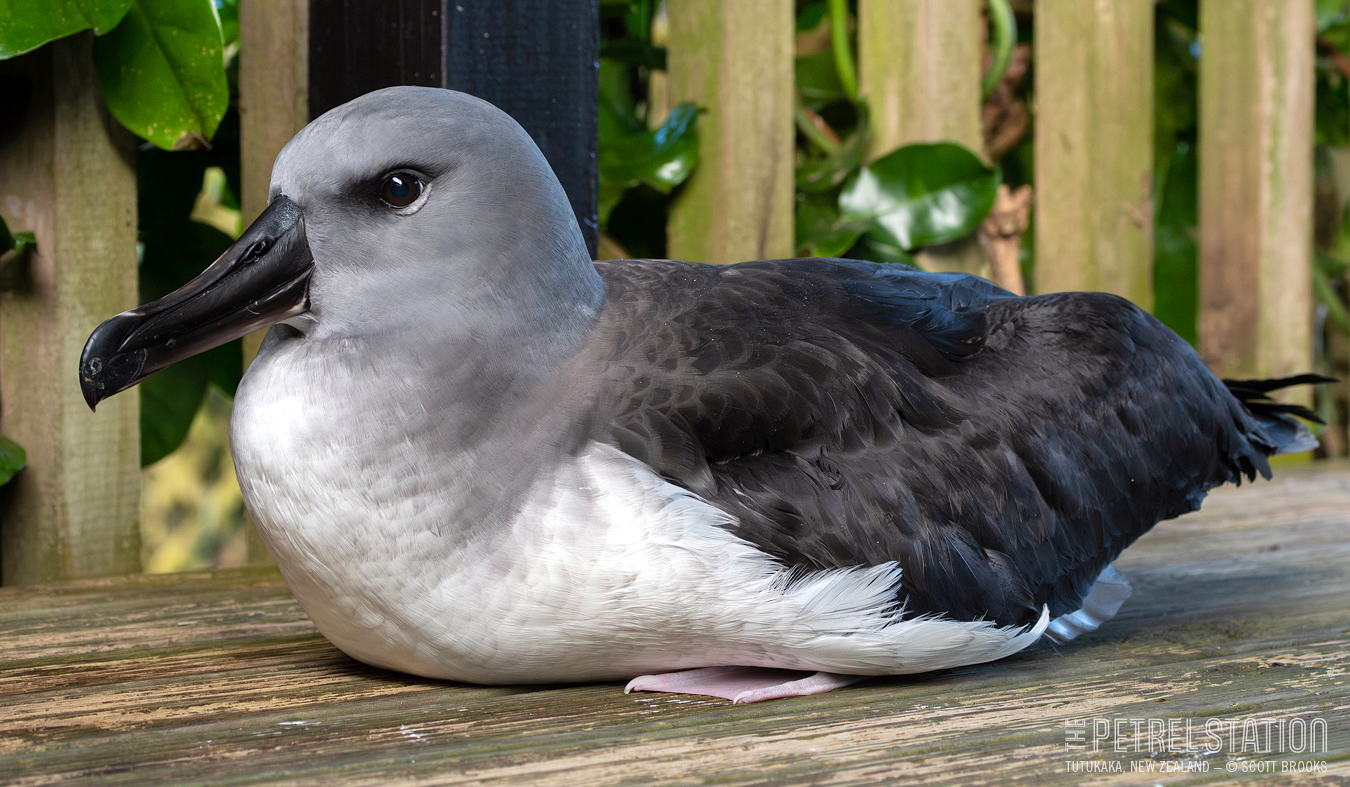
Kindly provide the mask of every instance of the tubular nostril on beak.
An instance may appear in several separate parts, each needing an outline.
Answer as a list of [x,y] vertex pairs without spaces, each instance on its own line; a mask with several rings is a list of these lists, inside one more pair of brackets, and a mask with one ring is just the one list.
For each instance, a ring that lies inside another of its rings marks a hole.
[[250,264],[262,258],[272,246],[272,240],[265,238],[257,241],[250,245],[241,259],[241,264]]

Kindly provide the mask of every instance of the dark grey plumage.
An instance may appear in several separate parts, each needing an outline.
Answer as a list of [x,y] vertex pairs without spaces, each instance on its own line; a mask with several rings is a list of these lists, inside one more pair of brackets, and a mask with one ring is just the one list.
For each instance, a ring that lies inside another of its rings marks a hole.
[[[721,267],[654,260],[600,262],[607,301],[583,358],[597,381],[597,408],[590,421],[600,436],[736,517],[735,533],[790,566],[818,569],[900,562],[907,611],[1020,625],[1034,620],[1045,603],[1056,616],[1076,609],[1098,574],[1127,546],[1159,521],[1197,509],[1209,488],[1264,474],[1277,443],[1181,338],[1128,301],[1108,294],[1068,293],[1018,298],[975,276],[924,273],[904,266],[806,258]],[[1291,436],[1300,429],[1278,414]]]

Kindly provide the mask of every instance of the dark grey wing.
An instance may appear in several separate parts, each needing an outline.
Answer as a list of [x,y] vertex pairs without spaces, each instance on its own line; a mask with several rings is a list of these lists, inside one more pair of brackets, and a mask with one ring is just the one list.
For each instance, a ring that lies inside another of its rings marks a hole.
[[1012,624],[1033,620],[1044,603],[1057,615],[1075,609],[1102,568],[1155,522],[1196,509],[1210,487],[1267,469],[1264,458],[1274,447],[1238,402],[1175,334],[1125,300],[1102,294],[1063,294],[1018,299],[977,277],[924,273],[900,266],[825,260],[790,260],[719,267],[655,261],[600,262],[608,297],[591,349],[600,371],[602,437],[735,516],[737,534],[791,566],[816,569],[900,562],[908,610]]

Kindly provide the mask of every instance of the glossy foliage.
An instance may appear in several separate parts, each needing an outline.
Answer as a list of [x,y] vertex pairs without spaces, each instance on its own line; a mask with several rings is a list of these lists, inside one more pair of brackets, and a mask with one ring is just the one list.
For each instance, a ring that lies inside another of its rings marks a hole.
[[214,134],[228,104],[229,96],[224,70],[222,35],[216,11],[210,0],[135,0],[120,24],[95,42],[95,59],[105,99],[114,117],[133,132],[163,149],[194,149],[200,147]]
[[[194,203],[199,203],[209,168],[220,167],[227,182],[239,183],[238,117],[234,112],[227,113],[210,151],[171,152],[152,149],[142,151],[138,157],[138,209],[143,253],[139,279],[140,298],[143,303],[174,291],[201,272],[233,243],[232,236],[193,218]],[[185,437],[211,383],[232,397],[242,373],[242,344],[237,340],[176,364],[140,384],[141,408],[142,465],[149,465],[175,450]],[[221,195],[219,208],[238,210],[238,200],[227,187]]]
[[34,233],[28,231],[12,233],[2,218],[0,218],[0,254],[11,251],[15,252],[16,256],[26,255],[29,251],[36,249],[36,241]]
[[825,49],[801,52],[794,63],[798,96],[796,123],[798,131],[797,200],[795,231],[797,253],[810,256],[845,257],[878,261],[913,262],[910,253],[920,248],[964,238],[974,232],[991,208],[1002,176],[997,169],[984,164],[976,154],[955,143],[906,145],[862,166],[869,139],[869,113],[867,105],[857,98],[853,46],[848,35],[847,4],[836,0],[817,0],[798,4],[797,29],[801,35],[824,43]]
[[906,145],[864,167],[849,181],[840,194],[839,205],[842,216],[849,219],[872,221],[868,232],[880,240],[907,250],[953,241],[972,233],[992,208],[1000,178],[996,170],[986,165],[971,151],[954,143]]
[[96,35],[103,35],[116,26],[127,12],[134,0],[39,0],[35,2],[8,2],[0,19],[0,59],[5,59],[31,51],[50,41],[71,35],[87,29],[93,29]]
[[213,135],[224,114],[229,96],[224,66],[221,23],[213,0],[43,0],[9,8],[7,17],[0,21],[0,59],[22,54],[51,41],[91,28],[95,34],[95,59],[105,100],[114,118],[136,134],[163,149],[200,148]]
[[0,436],[0,486],[7,483],[26,465],[26,453],[22,447],[7,438]]
[[600,138],[599,157],[600,179],[599,214],[602,227],[606,224],[613,208],[630,188],[643,183],[665,195],[685,181],[695,165],[698,155],[697,123],[698,107],[690,101],[674,107],[660,127],[651,131],[633,127],[606,101],[600,105]]
[[[217,125],[210,150],[167,151],[143,146],[137,157],[137,199],[142,258],[139,273],[139,300],[146,303],[178,288],[205,269],[231,244],[239,224],[220,221],[220,214],[238,212],[240,202],[230,185],[240,183],[238,113],[228,110]],[[242,373],[242,343],[237,340],[176,364],[138,385],[141,402],[141,464],[150,465],[177,449],[186,436],[211,384],[232,397]],[[222,44],[232,50],[238,34],[236,3],[220,2],[217,7],[224,29],[232,33]],[[233,62],[228,72],[222,67],[222,76],[235,71]],[[229,227],[230,234],[217,227]]]
[[678,187],[688,178],[698,161],[698,107],[688,102],[671,107],[665,116],[660,96],[651,91],[652,79],[663,79],[666,59],[662,21],[655,19],[657,0],[602,0],[600,7],[599,131],[599,190],[598,211],[605,253],[644,257],[663,257],[666,253],[666,223],[669,205]]

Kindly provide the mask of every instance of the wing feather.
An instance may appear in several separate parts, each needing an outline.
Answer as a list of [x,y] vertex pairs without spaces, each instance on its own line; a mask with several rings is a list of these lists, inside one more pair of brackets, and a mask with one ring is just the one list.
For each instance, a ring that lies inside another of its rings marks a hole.
[[1210,487],[1267,469],[1260,427],[1182,340],[1144,312],[1115,296],[1077,293],[1017,298],[974,276],[924,273],[902,266],[810,259],[717,266],[661,261],[599,262],[608,297],[589,356],[594,366],[600,436],[732,514],[737,533],[787,565],[816,570],[899,561],[908,611],[1018,624],[1034,621],[1045,603],[1056,616],[1075,609],[1102,568],[1157,521],[1196,509]]

